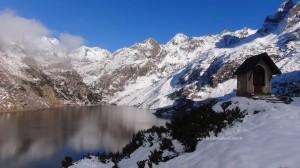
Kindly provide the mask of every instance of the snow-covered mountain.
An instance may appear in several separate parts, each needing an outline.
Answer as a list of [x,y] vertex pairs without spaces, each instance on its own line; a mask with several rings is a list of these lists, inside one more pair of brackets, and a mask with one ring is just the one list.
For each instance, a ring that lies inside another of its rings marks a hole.
[[269,54],[284,73],[299,71],[300,67],[299,39],[300,33],[300,3],[295,4],[290,0],[285,0],[274,14],[266,18],[262,28],[255,30],[245,28],[234,32],[224,31],[219,34],[197,37],[189,37],[183,34],[178,34],[166,44],[159,44],[153,39],[148,39],[141,43],[137,43],[129,48],[124,48],[117,51],[110,57],[98,63],[74,63],[74,65],[81,68],[79,73],[84,79],[88,85],[97,88],[107,102],[123,105],[133,105],[145,108],[157,108],[173,104],[175,99],[184,97],[195,100],[199,100],[233,94],[236,87],[236,82],[234,79],[233,73],[238,66],[249,56],[265,52]]
[[[287,77],[291,71],[295,77],[300,68],[300,21],[300,3],[295,4],[290,0],[285,0],[276,12],[272,15],[267,17],[261,28],[257,30],[246,28],[232,32],[224,31],[218,34],[196,37],[190,37],[181,33],[176,35],[166,44],[160,44],[154,39],[150,38],[126,48],[120,49],[112,53],[102,48],[82,46],[70,53],[61,47],[59,39],[44,37],[30,42],[31,46],[17,41],[7,41],[3,45],[0,38],[0,74],[1,78],[0,85],[0,110],[6,110],[23,109],[30,106],[43,107],[51,107],[57,104],[72,104],[93,103],[101,101],[121,105],[131,105],[146,108],[157,108],[173,104],[177,98],[187,98],[195,100],[202,100],[208,98],[234,94],[236,83],[233,74],[234,70],[249,56],[265,52],[269,54]],[[281,87],[281,77],[276,80],[275,86]],[[290,82],[285,84],[292,88],[299,87]],[[287,93],[282,86],[280,92]],[[289,77],[292,81],[296,79]]]
[[[133,93],[154,85],[164,80],[174,73],[193,61],[200,60],[204,61],[211,56],[206,54],[206,50],[211,50],[219,46],[228,46],[235,42],[236,39],[232,39],[229,37],[233,36],[237,38],[244,38],[255,33],[257,31],[246,28],[235,32],[224,31],[220,34],[200,37],[189,37],[183,34],[177,34],[167,43],[163,45],[151,38],[148,39],[140,43],[137,43],[130,47],[120,49],[110,55],[109,54],[99,55],[102,59],[96,62],[92,59],[87,59],[83,61],[80,59],[73,61],[73,65],[82,77],[87,85],[101,93],[105,101],[115,103],[122,103],[119,101],[128,100],[127,97]],[[81,52],[76,52],[71,54],[73,57],[82,58],[87,54]],[[130,105],[136,105],[140,103],[134,103]],[[210,63],[206,62],[208,67]]]
[[84,62],[94,62],[101,61],[106,58],[111,56],[111,53],[107,50],[100,48],[96,47],[92,47],[82,46],[81,47],[77,49],[69,55],[72,58],[79,61]]

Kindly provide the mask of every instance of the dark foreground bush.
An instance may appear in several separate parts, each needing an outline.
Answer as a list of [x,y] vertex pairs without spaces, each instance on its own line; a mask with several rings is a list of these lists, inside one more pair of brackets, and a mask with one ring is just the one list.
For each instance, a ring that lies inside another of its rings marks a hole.
[[148,158],[149,162],[153,163],[157,165],[158,163],[162,161],[162,156],[163,152],[160,150],[156,150],[156,149],[152,152],[151,150],[150,153],[151,153]]
[[[110,160],[115,163],[115,166],[117,166],[117,163],[124,158],[128,158],[132,152],[133,153],[136,150],[141,146],[142,146],[145,141],[145,134],[148,133],[156,133],[160,138],[161,136],[161,134],[166,132],[168,131],[167,128],[163,127],[160,127],[154,126],[149,129],[140,131],[134,135],[130,142],[123,148],[121,152],[111,153],[107,154],[103,153],[99,155],[98,156],[99,161],[100,161],[103,163],[107,163],[108,160]],[[145,162],[140,162],[139,164],[140,168]],[[149,141],[151,140],[150,135],[147,140]]]
[[66,156],[62,162],[61,161],[62,168],[66,168],[72,165],[73,165],[72,162],[72,157]]
[[187,152],[194,151],[196,146],[197,142],[202,139],[209,136],[210,133],[214,133],[216,136],[224,128],[228,126],[232,126],[235,121],[242,121],[246,113],[240,111],[240,109],[238,108],[232,110],[228,110],[218,113],[213,111],[210,105],[208,105],[194,110],[189,113],[175,117],[171,122],[172,123],[167,124],[168,129],[170,129],[172,137],[180,141],[184,145]]
[[146,164],[146,161],[148,160],[141,160],[143,161],[139,161],[137,162],[138,168],[144,168]]

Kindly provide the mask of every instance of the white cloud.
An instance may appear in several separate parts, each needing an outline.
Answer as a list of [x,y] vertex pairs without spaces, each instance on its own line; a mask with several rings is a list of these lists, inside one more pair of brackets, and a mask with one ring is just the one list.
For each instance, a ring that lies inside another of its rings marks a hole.
[[49,31],[47,28],[37,21],[33,19],[28,19],[17,16],[14,12],[9,10],[4,10],[6,11],[0,12],[0,40],[3,42],[11,42],[24,43],[35,39],[43,36],[47,36],[49,35]]
[[5,10],[0,13],[0,44],[3,45],[8,44],[15,43],[19,44],[23,46],[25,50],[32,51],[48,48],[53,48],[49,45],[57,45],[53,47],[63,51],[68,52],[79,47],[79,46],[83,44],[83,38],[79,36],[75,36],[67,33],[58,33],[60,42],[55,44],[51,44],[45,40],[45,37],[49,37],[53,38],[51,32],[48,28],[38,21],[34,19],[30,19],[19,16],[13,11],[9,10]]
[[84,39],[82,37],[73,35],[66,33],[61,33],[59,36],[60,43],[64,49],[68,50],[66,51],[71,51],[78,48],[84,43]]

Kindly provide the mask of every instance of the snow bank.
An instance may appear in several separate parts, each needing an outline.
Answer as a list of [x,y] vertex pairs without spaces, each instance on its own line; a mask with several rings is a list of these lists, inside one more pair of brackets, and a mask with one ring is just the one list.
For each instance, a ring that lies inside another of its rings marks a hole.
[[[236,97],[231,99],[232,103],[228,108],[234,108],[237,106],[249,113],[249,115],[243,123],[238,123],[235,127],[224,130],[218,137],[212,137],[198,143],[196,151],[182,155],[168,162],[160,164],[158,167],[169,168],[178,167],[179,164],[182,167],[195,167],[224,168],[241,167],[262,168],[287,167],[291,168],[300,166],[300,148],[298,148],[300,136],[299,132],[300,128],[300,98],[294,98],[294,102],[288,105],[286,104],[279,104],[268,103],[264,101],[248,99],[246,98]],[[220,103],[214,106],[214,110],[221,110]],[[255,110],[258,113],[254,115]]]
[[70,167],[74,168],[110,168],[114,165],[112,164],[104,164],[100,162],[99,161],[96,157],[92,157],[92,159],[84,159],[77,163],[76,163]]

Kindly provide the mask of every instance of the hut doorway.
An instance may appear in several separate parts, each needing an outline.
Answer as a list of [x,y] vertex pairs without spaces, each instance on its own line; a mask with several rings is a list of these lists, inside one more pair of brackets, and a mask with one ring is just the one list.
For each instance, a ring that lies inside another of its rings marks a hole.
[[263,90],[262,90],[265,85],[265,72],[264,68],[258,65],[259,66],[256,66],[253,72],[253,78],[254,92],[257,93],[263,93]]

